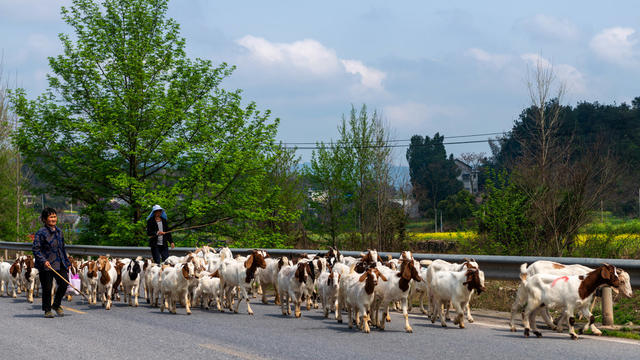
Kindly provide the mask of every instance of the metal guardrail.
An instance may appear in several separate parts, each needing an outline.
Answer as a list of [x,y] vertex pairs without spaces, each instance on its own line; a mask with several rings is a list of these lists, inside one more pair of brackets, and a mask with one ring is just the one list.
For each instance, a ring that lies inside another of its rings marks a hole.
[[[498,280],[518,280],[520,265],[525,262],[529,264],[538,260],[548,260],[566,264],[579,264],[590,267],[596,267],[605,262],[623,269],[629,273],[633,288],[640,288],[640,260],[559,257],[507,256],[479,255],[426,254],[414,253],[414,259],[419,260],[431,260],[440,259],[451,262],[462,262],[466,258],[472,258],[476,260],[485,274],[485,279]],[[68,253],[81,256],[96,256],[108,254],[113,257],[127,257],[134,258],[138,256],[150,257],[150,249],[146,247],[127,247],[80,245],[65,245]],[[264,249],[272,256],[286,256],[292,258],[303,254],[326,253],[327,250],[274,249]],[[7,249],[21,251],[31,251],[31,243],[0,242],[0,249]],[[181,256],[195,250],[195,248],[184,248],[178,247],[170,250],[170,254]],[[240,248],[235,248],[231,250],[235,254],[246,254],[254,249]],[[390,255],[394,258],[398,258],[401,254],[397,252],[379,252],[381,258]],[[357,257],[362,253],[358,251],[340,251],[343,255]]]

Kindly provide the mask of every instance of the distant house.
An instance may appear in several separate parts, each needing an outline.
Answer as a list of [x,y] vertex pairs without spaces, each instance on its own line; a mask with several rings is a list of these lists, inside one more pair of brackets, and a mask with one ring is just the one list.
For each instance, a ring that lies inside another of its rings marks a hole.
[[471,166],[458,159],[454,159],[455,163],[460,170],[460,175],[456,178],[463,183],[464,189],[468,191],[472,194],[476,194],[478,191],[478,171]]

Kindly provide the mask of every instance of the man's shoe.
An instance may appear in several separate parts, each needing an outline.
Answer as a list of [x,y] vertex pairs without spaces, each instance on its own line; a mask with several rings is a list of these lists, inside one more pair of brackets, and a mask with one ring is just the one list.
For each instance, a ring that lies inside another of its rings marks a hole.
[[64,316],[64,312],[62,307],[57,307],[59,308],[53,309],[56,311],[57,315],[61,317]]
[[47,311],[46,313],[45,311],[44,317],[47,318],[53,318],[55,317],[52,311]]

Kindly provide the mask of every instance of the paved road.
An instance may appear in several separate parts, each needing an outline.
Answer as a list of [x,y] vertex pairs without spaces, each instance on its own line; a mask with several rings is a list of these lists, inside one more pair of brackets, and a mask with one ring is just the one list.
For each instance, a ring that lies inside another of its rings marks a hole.
[[510,333],[504,320],[497,322],[489,318],[478,318],[464,330],[452,326],[443,330],[438,324],[433,325],[421,315],[413,314],[410,320],[414,330],[413,334],[404,333],[401,315],[393,314],[393,320],[384,332],[375,330],[370,334],[363,334],[333,320],[325,320],[319,310],[304,311],[301,319],[285,318],[281,314],[278,306],[253,303],[254,316],[246,315],[246,306],[241,305],[241,314],[224,313],[194,309],[193,315],[187,316],[181,307],[176,316],[144,304],[136,309],[117,302],[109,312],[98,306],[90,306],[78,300],[63,304],[67,307],[65,318],[45,319],[40,308],[40,298],[33,304],[27,303],[22,295],[16,299],[0,297],[0,359],[48,359],[92,358],[99,359],[192,359],[199,358],[222,359],[386,359],[419,359],[433,357],[440,359],[637,359],[640,352],[640,342],[622,339],[586,337],[577,341],[570,340],[568,335],[544,331],[544,339],[523,338],[522,332]]

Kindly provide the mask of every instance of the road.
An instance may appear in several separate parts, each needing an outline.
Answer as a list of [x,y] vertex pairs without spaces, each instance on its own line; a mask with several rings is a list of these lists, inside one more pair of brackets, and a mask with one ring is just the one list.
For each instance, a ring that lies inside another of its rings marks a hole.
[[0,297],[0,318],[2,322],[0,333],[0,358],[53,359],[87,358],[104,359],[300,359],[419,359],[433,357],[440,359],[635,359],[640,352],[640,342],[626,339],[585,337],[573,342],[567,334],[558,334],[543,330],[543,338],[524,338],[522,332],[510,333],[504,320],[497,321],[488,317],[476,316],[476,322],[462,329],[452,326],[444,328],[415,313],[409,317],[415,333],[408,334],[403,331],[403,318],[395,312],[385,331],[372,330],[370,334],[361,333],[331,319],[323,319],[320,310],[304,311],[301,319],[281,316],[280,307],[253,302],[254,317],[246,314],[246,305],[241,304],[239,314],[196,309],[187,317],[183,307],[174,315],[149,306],[143,301],[137,309],[116,301],[111,311],[103,310],[100,305],[90,306],[77,299],[63,304],[67,311],[63,318],[44,319],[38,297],[34,304],[27,303],[22,293],[17,299]]

